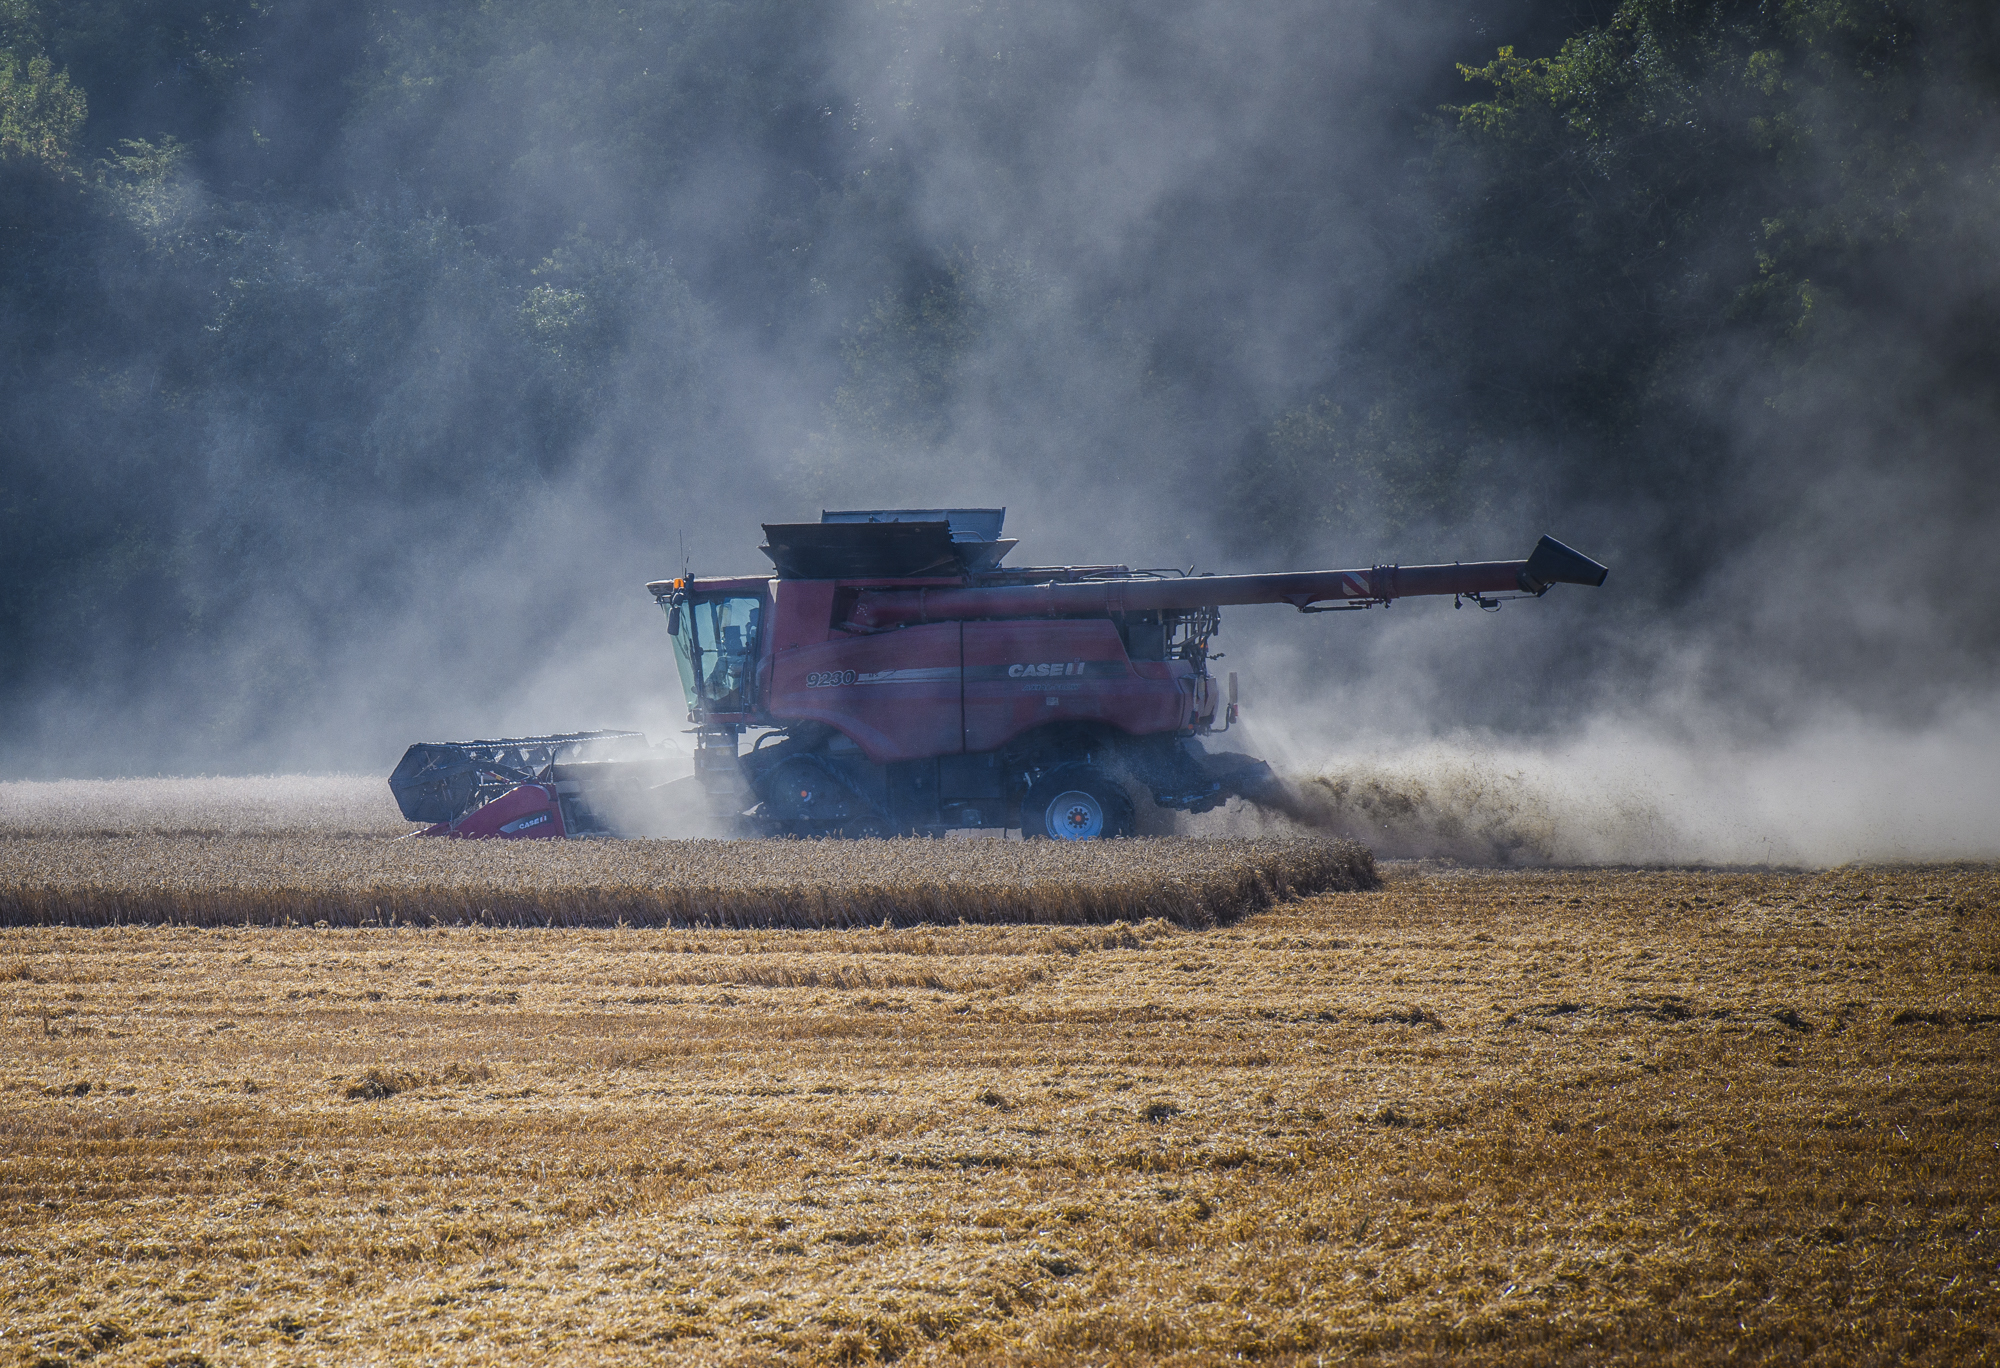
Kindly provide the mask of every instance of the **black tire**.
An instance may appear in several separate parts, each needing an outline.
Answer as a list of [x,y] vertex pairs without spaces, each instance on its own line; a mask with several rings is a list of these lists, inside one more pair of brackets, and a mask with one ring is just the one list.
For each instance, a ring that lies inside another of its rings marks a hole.
[[759,780],[759,817],[781,834],[806,835],[839,834],[848,824],[867,823],[876,816],[852,789],[814,756],[796,756],[782,762]]
[[1041,777],[1022,804],[1022,830],[1024,839],[1086,840],[1129,836],[1133,828],[1133,808],[1123,789],[1100,770],[1086,765],[1069,765]]

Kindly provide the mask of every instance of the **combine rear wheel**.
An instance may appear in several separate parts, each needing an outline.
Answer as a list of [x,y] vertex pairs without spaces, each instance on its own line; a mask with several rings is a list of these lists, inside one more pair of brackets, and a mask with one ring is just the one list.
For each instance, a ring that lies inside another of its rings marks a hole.
[[761,800],[754,814],[758,825],[766,835],[808,838],[881,838],[897,834],[888,821],[815,755],[808,754],[789,757],[759,779],[755,789]]
[[1022,805],[1022,832],[1026,839],[1087,840],[1130,835],[1133,827],[1133,808],[1121,787],[1095,767],[1071,765],[1052,772],[1039,780]]

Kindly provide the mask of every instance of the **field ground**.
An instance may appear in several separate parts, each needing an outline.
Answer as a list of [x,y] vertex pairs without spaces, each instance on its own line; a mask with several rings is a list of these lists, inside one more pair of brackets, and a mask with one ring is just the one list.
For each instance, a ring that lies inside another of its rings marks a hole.
[[0,1271],[6,1362],[120,1364],[937,1361],[1555,1363],[1979,1363],[2000,1359],[2000,874],[1991,867],[1735,872],[1475,872],[1393,865],[1380,891],[1321,895],[1206,932],[1169,925],[775,931],[410,929],[16,929],[0,932]]

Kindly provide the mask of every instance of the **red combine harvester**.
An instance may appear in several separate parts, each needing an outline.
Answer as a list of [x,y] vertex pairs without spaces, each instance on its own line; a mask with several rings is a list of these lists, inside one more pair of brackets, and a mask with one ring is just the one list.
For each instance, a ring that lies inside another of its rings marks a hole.
[[1538,597],[1557,583],[1602,585],[1607,568],[1545,536],[1525,561],[1246,575],[1197,575],[1106,566],[1003,568],[1002,509],[827,512],[820,523],[764,525],[775,576],[657,581],[646,586],[664,609],[697,742],[693,779],[630,731],[411,746],[389,781],[407,819],[433,823],[428,834],[512,838],[636,834],[662,829],[691,796],[761,835],[891,836],[970,828],[1019,828],[1024,836],[1087,840],[1130,833],[1136,793],[1167,809],[1204,812],[1234,797],[1268,797],[1275,782],[1264,762],[1203,746],[1237,719],[1235,675],[1220,683],[1207,668],[1221,606],[1286,603],[1306,612],[1364,609],[1415,595],[1447,595],[1491,609],[1508,597]]

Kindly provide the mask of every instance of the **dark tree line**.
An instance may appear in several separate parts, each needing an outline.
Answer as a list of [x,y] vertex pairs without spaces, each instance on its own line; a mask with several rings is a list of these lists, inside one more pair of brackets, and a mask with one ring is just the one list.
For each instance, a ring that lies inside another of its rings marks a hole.
[[[23,768],[62,768],[66,722],[169,707],[176,735],[137,763],[284,763],[292,723],[352,686],[336,657],[392,629],[385,605],[450,595],[503,544],[585,562],[589,549],[534,544],[559,509],[602,508],[604,542],[664,535],[706,502],[739,510],[945,477],[1058,481],[1083,451],[1122,475],[1214,491],[1193,505],[1200,543],[1268,555],[1567,510],[1626,555],[1637,612],[1699,597],[1725,552],[1815,508],[1806,486],[1887,500],[1882,519],[1965,540],[1993,528],[2000,288],[1991,224],[2000,196],[2000,18],[1978,0],[1638,0],[1611,7],[1431,3],[1379,30],[1381,56],[1317,80],[1316,11],[1298,16],[1296,70],[1258,66],[1202,6],[1103,8],[1075,33],[1065,8],[941,6],[853,15],[800,2],[355,6],[299,0],[0,1],[0,683],[6,750]],[[1091,246],[1109,181],[1199,140],[1227,134],[1203,175],[1159,191],[1111,248]],[[497,666],[468,623],[497,590],[423,617],[412,671]],[[1913,594],[1948,599],[1969,568],[1957,552],[1912,557],[1899,571]],[[1989,660],[1993,628],[1962,612],[1939,630]],[[1108,61],[1147,103],[1092,104]],[[113,742],[74,742],[77,766],[118,768]],[[585,573],[561,602],[585,603],[601,586]]]

